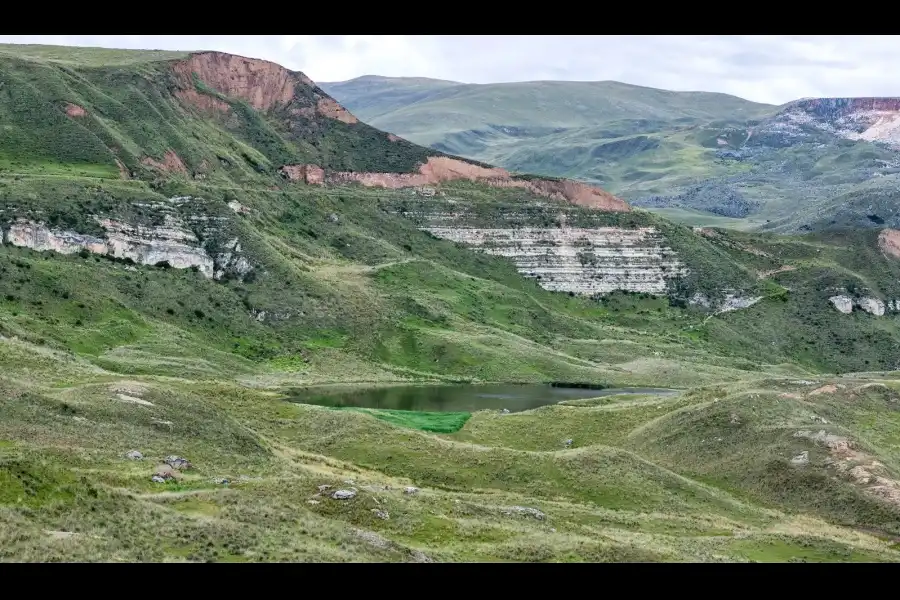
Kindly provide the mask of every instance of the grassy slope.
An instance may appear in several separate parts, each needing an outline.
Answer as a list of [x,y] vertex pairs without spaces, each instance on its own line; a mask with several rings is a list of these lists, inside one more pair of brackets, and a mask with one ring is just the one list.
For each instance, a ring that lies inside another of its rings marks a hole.
[[498,164],[514,170],[592,180],[625,197],[651,193],[660,194],[696,179],[727,174],[734,171],[715,164],[711,158],[717,135],[724,125],[744,123],[770,114],[775,108],[723,94],[696,92],[672,92],[614,82],[535,82],[479,85],[457,84],[436,80],[364,77],[345,82],[323,84],[323,88],[367,121],[380,128],[445,151]]
[[[250,281],[213,282],[192,271],[130,266],[96,257],[62,256],[3,246],[0,250],[0,544],[6,560],[422,560],[422,552],[436,560],[897,560],[889,544],[840,526],[894,529],[895,509],[848,482],[785,475],[784,441],[749,436],[743,460],[770,460],[754,471],[725,464],[712,475],[694,460],[661,454],[655,441],[674,434],[678,444],[697,444],[696,432],[676,419],[690,408],[724,433],[713,398],[739,403],[745,390],[780,388],[766,377],[808,377],[811,369],[877,368],[890,360],[880,345],[860,345],[854,353],[839,353],[839,341],[873,333],[893,336],[893,319],[876,322],[856,313],[843,322],[818,303],[820,271],[854,274],[881,293],[892,294],[893,268],[872,252],[848,263],[857,246],[839,241],[825,253],[809,254],[827,241],[759,236],[709,240],[644,213],[622,216],[581,212],[579,218],[657,224],[696,270],[691,289],[757,285],[769,296],[749,312],[712,317],[653,298],[618,294],[603,304],[544,291],[505,262],[432,238],[395,212],[410,196],[400,191],[292,186],[252,168],[234,167],[200,181],[117,181],[63,170],[108,167],[101,142],[92,163],[63,162],[52,144],[40,142],[32,154],[12,155],[16,171],[1,173],[4,220],[19,215],[43,218],[76,231],[90,226],[92,212],[150,220],[134,206],[190,194],[185,216],[227,216],[228,233],[240,235],[248,258],[262,267]],[[476,412],[455,435],[426,434],[410,416],[289,405],[277,392],[283,387],[331,384],[354,385],[471,380],[586,381],[623,385],[707,386],[671,400],[628,398],[594,406],[552,407],[504,417]],[[837,402],[826,417],[867,441],[867,450],[893,470],[890,398],[886,396],[861,413]],[[161,143],[176,143],[186,131],[204,132],[203,142],[186,140],[185,154],[225,151],[240,139],[220,123],[180,114]],[[832,338],[801,355],[789,344],[770,352],[769,327],[795,327],[795,313],[814,315],[808,331],[829,327]],[[486,220],[533,198],[458,184],[441,189],[454,199],[479,205]],[[784,259],[797,262],[791,295],[772,283],[755,283],[755,270]],[[170,454],[186,455],[196,465],[176,483],[152,484],[155,463]],[[800,492],[786,499],[772,493],[773,481],[827,490],[824,503]],[[32,90],[44,90],[63,71],[44,63],[23,67],[35,81]],[[343,503],[315,493],[318,484],[358,488],[358,497]],[[776,260],[745,251],[740,243],[780,249]],[[510,512],[510,506],[539,507],[546,521]],[[234,199],[251,208],[250,215],[235,217],[225,205]],[[94,82],[81,99],[101,98],[113,92]],[[145,453],[143,462],[123,458],[131,448]],[[400,493],[405,484],[424,488],[414,496]],[[576,440],[570,451],[559,445],[567,437]],[[762,415],[759,431],[776,422]]]
[[[843,226],[870,227],[883,223],[900,228],[900,217],[894,206],[898,153],[866,141],[850,142],[813,129],[805,141],[783,139],[778,131],[761,132],[754,124],[777,112],[777,107],[756,104],[725,95],[669,92],[610,82],[534,82],[514,84],[470,85],[423,79],[365,77],[324,86],[340,101],[378,127],[445,151],[522,171],[590,180],[630,201],[659,195],[669,197],[664,203],[650,202],[645,205],[669,218],[692,225],[705,225],[723,215],[735,220],[718,222],[741,229],[755,228],[783,232],[832,229]],[[749,202],[749,216],[728,207],[724,198],[735,193]],[[717,158],[716,150],[738,150],[747,156],[740,160]],[[700,185],[704,193],[690,198],[672,196]],[[756,136],[751,153],[744,146],[752,127]]]

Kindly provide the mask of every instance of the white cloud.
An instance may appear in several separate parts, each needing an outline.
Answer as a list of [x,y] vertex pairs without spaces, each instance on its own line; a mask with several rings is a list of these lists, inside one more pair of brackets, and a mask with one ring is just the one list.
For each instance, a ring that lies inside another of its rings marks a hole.
[[900,57],[900,37],[894,36],[374,36],[293,36],[0,36],[0,42],[181,50],[217,50],[269,60],[305,73],[317,81],[338,81],[368,74],[429,77],[476,83],[504,82],[547,79],[592,81],[612,80],[667,89],[715,91],[778,104],[801,97],[820,96],[900,96],[900,81],[888,76]]

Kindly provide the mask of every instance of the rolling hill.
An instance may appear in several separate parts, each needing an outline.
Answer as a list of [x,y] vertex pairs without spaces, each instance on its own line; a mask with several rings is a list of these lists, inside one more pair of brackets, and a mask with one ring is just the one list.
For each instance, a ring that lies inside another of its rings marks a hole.
[[[900,514],[895,413],[900,384],[894,350],[900,340],[900,232],[876,227],[791,235],[689,227],[632,206],[599,187],[549,176],[515,172],[412,143],[363,122],[307,76],[264,61],[216,52],[173,53],[4,45],[0,49],[0,417],[0,558],[9,561],[263,562],[268,561],[897,561]],[[339,410],[289,401],[295,391],[488,383],[667,387],[677,392],[668,396],[622,393],[511,414],[487,410],[464,414]],[[708,119],[712,108],[684,101],[684,118]],[[441,84],[420,80],[398,94],[415,95]]]
[[611,82],[531,82],[515,84],[466,85],[418,80],[408,85],[403,78],[366,77],[322,86],[375,126],[441,150],[501,165],[510,169],[578,179],[596,183],[634,204],[695,225],[716,224],[743,229],[796,232],[863,226],[900,225],[891,203],[900,155],[894,139],[897,100],[836,98],[799,101],[780,107],[756,104],[722,94],[671,92]]

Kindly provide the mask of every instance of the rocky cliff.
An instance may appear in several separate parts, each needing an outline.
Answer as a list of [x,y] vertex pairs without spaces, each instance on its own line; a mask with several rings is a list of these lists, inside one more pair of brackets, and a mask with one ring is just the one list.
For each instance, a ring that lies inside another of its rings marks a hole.
[[543,288],[553,291],[568,292],[583,295],[602,295],[617,290],[662,295],[666,293],[668,281],[686,273],[687,269],[654,228],[627,229],[614,227],[596,228],[543,228],[491,229],[442,227],[428,227],[427,231],[438,237],[465,244],[486,253],[510,258],[524,276],[536,279]]
[[[38,251],[50,251],[62,254],[74,254],[82,251],[127,261],[141,265],[159,266],[164,264],[175,269],[194,268],[208,278],[222,279],[227,273],[242,276],[252,271],[252,266],[242,254],[240,241],[236,237],[218,244],[214,235],[220,218],[199,215],[190,219],[193,223],[188,224],[171,209],[190,201],[190,197],[174,197],[164,204],[152,207],[163,222],[159,225],[131,223],[105,216],[93,216],[94,220],[102,227],[105,234],[101,237],[52,227],[43,222],[25,219],[15,220],[5,228],[0,227],[0,238],[5,243]],[[204,244],[194,230],[201,231],[208,236]]]
[[288,179],[312,185],[341,185],[355,183],[368,187],[381,187],[391,189],[425,187],[453,181],[471,181],[501,188],[521,188],[539,196],[605,211],[626,212],[631,210],[627,203],[600,188],[575,181],[516,177],[505,169],[481,166],[450,157],[430,157],[413,173],[333,172],[327,172],[317,165],[287,165],[280,170]]
[[778,132],[787,137],[799,139],[809,136],[810,130],[817,130],[851,140],[862,140],[881,143],[896,149],[900,149],[900,98],[823,98],[803,99],[790,103],[770,121],[762,125],[758,132]]

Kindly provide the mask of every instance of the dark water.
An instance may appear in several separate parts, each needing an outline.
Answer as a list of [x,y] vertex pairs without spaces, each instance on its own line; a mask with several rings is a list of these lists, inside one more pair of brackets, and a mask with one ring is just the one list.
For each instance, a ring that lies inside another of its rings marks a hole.
[[573,399],[593,398],[615,394],[632,393],[670,395],[677,391],[655,388],[618,388],[594,389],[556,387],[540,384],[513,385],[509,384],[481,385],[405,386],[338,392],[299,390],[290,394],[288,400],[301,403],[337,407],[356,407],[431,412],[474,412],[480,410],[499,410],[506,409],[513,413]]

